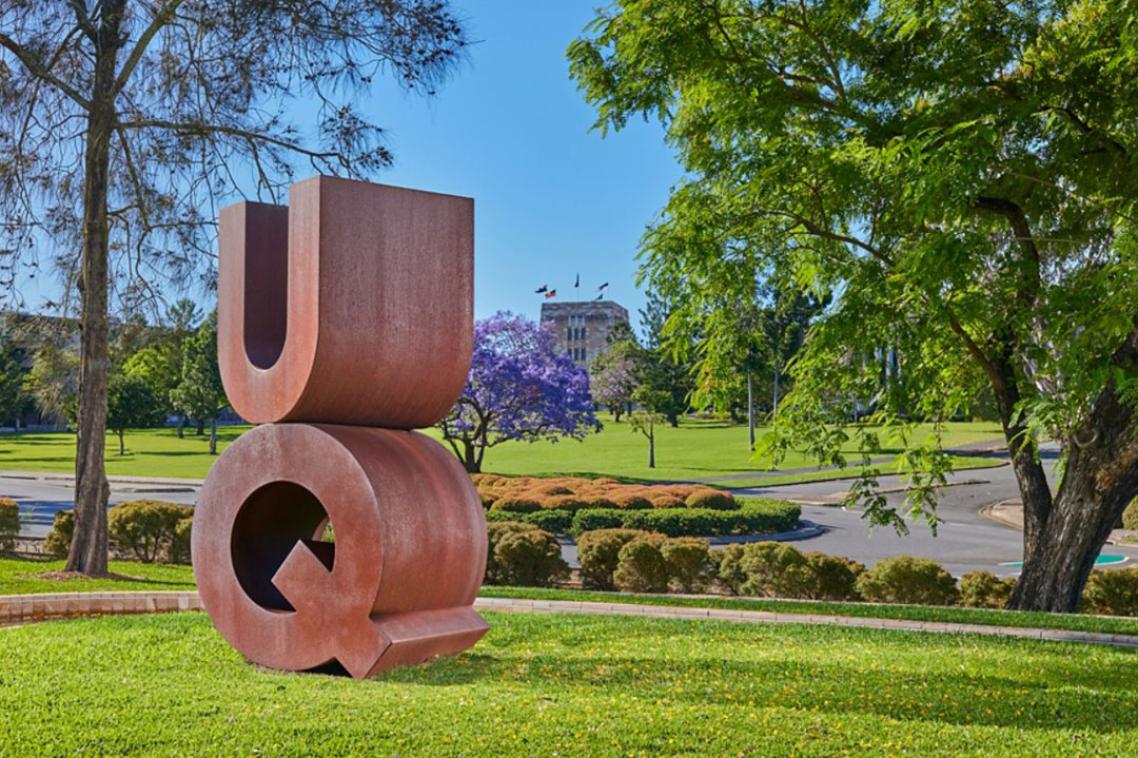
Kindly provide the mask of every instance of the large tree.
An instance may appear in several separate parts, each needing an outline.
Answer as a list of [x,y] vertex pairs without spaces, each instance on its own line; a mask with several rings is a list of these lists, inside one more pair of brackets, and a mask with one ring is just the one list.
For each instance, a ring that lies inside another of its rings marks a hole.
[[589,433],[600,429],[590,392],[588,373],[574,364],[569,355],[557,351],[551,334],[523,316],[500,312],[475,324],[473,357],[468,379],[454,408],[439,424],[443,436],[469,472],[480,472],[487,449],[511,440],[534,442],[539,440],[582,439]]
[[199,424],[210,423],[209,454],[217,455],[217,420],[228,403],[219,369],[217,347],[217,315],[215,310],[195,332],[183,341],[180,379],[171,392],[171,399],[176,410],[197,420]]
[[[303,162],[306,171],[366,177],[392,160],[379,129],[354,106],[376,76],[389,71],[407,89],[430,92],[465,45],[461,26],[443,0],[340,0],[334,3],[296,0],[12,0],[0,6],[0,284],[10,293],[24,272],[45,262],[59,265],[67,292],[80,292],[81,374],[76,465],[76,529],[66,568],[97,575],[107,570],[106,504],[109,492],[103,460],[107,405],[109,301],[117,293],[128,313],[151,298],[163,275],[174,274],[183,282],[192,271],[211,272],[212,231],[218,205],[237,191],[280,203],[295,166]],[[302,102],[303,121],[294,125],[288,103]],[[57,250],[55,258],[40,262],[37,251]]]
[[[974,404],[986,386],[995,397],[1025,507],[1024,567],[1009,604],[1019,608],[1072,611],[1104,540],[1138,490],[1138,110],[1138,5],[1132,0],[1064,0],[1009,3],[992,0],[795,0],[623,0],[607,7],[569,51],[572,69],[605,130],[641,114],[660,118],[687,171],[659,222],[645,237],[645,267],[652,284],[695,309],[765,272],[815,293],[836,292],[835,303],[817,320],[793,369],[795,386],[783,404],[775,446],[802,445],[832,461],[853,434],[867,457],[882,448],[878,426],[836,427],[860,405],[870,404],[880,421],[900,427],[901,414],[944,420]],[[935,522],[934,486],[945,477],[946,463],[936,435],[926,441],[903,435],[912,479],[908,509]],[[875,522],[905,524],[867,480],[852,489]],[[1062,475],[1049,482],[1039,446],[1049,438],[1061,446]],[[882,355],[899,356],[897,371],[881,382]]]

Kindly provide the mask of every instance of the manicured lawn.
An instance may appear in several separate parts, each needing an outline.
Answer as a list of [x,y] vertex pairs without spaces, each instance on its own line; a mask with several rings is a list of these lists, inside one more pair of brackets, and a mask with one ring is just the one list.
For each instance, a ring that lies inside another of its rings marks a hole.
[[276,673],[248,664],[222,640],[202,613],[93,619],[0,630],[5,652],[0,684],[0,750],[16,755],[108,754],[125,755],[693,755],[1131,755],[1138,736],[1138,656],[1131,651],[1054,643],[817,627],[739,625],[722,622],[486,613],[492,629],[480,644],[464,655],[363,682],[325,676]]
[[64,580],[41,578],[36,575],[63,571],[65,561],[47,561],[11,558],[1,558],[0,563],[0,595],[28,594],[64,592],[134,591],[189,590],[196,588],[192,570],[189,566],[164,565],[113,561],[110,565],[110,572],[123,578],[91,579],[68,578]]
[[[484,469],[503,474],[580,474],[651,480],[699,480],[753,474],[765,468],[750,460],[745,427],[710,421],[685,421],[677,430],[663,425],[657,431],[657,469],[647,468],[647,442],[624,423],[617,424],[606,414],[604,430],[579,442],[506,443],[488,451]],[[173,429],[129,431],[126,455],[118,456],[117,439],[108,436],[107,469],[111,475],[124,475],[203,478],[215,458],[208,455],[208,437],[196,437],[191,431],[180,440]],[[48,471],[73,472],[74,436],[66,433],[34,434],[0,436],[0,470]],[[944,444],[952,446],[1000,439],[997,425],[981,423],[951,423]],[[809,467],[811,471],[789,473],[767,483],[850,476],[852,472],[818,471],[809,457],[795,453],[782,464],[781,469]],[[219,432],[221,450],[249,427],[223,427]],[[725,486],[742,486],[758,483],[753,477],[745,480],[718,482]],[[992,461],[973,457],[959,461],[963,465],[990,465]],[[928,428],[921,428],[917,434],[928,434]],[[434,429],[427,432],[438,437]]]

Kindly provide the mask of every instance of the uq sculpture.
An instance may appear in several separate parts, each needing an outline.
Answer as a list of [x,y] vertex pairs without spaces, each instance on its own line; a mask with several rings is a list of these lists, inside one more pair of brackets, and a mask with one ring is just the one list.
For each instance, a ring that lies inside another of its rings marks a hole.
[[[233,410],[258,426],[231,445],[214,465],[201,491],[192,534],[192,559],[202,602],[221,634],[248,659],[270,667],[302,671],[339,665],[357,679],[473,646],[489,627],[471,608],[485,569],[487,540],[481,502],[461,464],[439,444],[413,430],[436,423],[456,401],[469,369],[472,348],[473,200],[319,176],[293,185],[287,208],[248,202],[222,209],[220,220],[218,365]],[[330,521],[335,541],[321,540]]]

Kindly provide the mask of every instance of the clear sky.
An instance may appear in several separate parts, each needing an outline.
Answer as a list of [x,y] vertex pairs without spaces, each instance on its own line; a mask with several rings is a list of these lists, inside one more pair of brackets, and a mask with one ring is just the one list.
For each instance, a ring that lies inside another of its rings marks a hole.
[[[389,130],[396,165],[378,178],[381,182],[475,197],[476,222],[476,316],[483,317],[503,308],[537,317],[542,297],[532,292],[543,283],[557,289],[559,300],[590,299],[603,281],[611,283],[607,298],[624,304],[634,316],[644,299],[635,285],[637,243],[645,227],[664,205],[671,185],[680,178],[680,169],[665,143],[660,125],[638,121],[622,132],[604,137],[590,129],[595,117],[570,78],[564,50],[592,18],[598,0],[459,0],[455,7],[465,18],[474,46],[468,59],[434,98],[425,100],[402,94],[392,85],[380,84],[369,109],[375,120]],[[572,284],[579,271],[582,285],[575,291]]]

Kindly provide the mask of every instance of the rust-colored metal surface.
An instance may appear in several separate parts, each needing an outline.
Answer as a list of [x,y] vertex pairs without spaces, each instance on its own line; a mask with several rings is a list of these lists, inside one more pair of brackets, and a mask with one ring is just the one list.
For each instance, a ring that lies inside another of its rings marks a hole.
[[404,427],[431,425],[449,410],[469,370],[472,338],[471,293],[473,206],[471,200],[321,177],[293,185],[289,209],[248,203],[222,210],[219,294],[219,358],[227,393],[237,412],[263,424],[242,436],[214,464],[199,496],[192,535],[192,557],[202,602],[222,635],[247,658],[273,668],[308,670],[339,666],[358,679],[468,648],[484,634],[488,625],[471,609],[485,570],[487,542],[482,504],[467,474],[454,456],[432,439]]
[[293,185],[288,208],[254,203],[237,204],[221,211],[218,298],[220,372],[233,409],[250,422],[310,421],[401,428],[421,428],[433,424],[451,408],[466,380],[472,347],[473,289],[473,203],[472,199],[318,176]]

